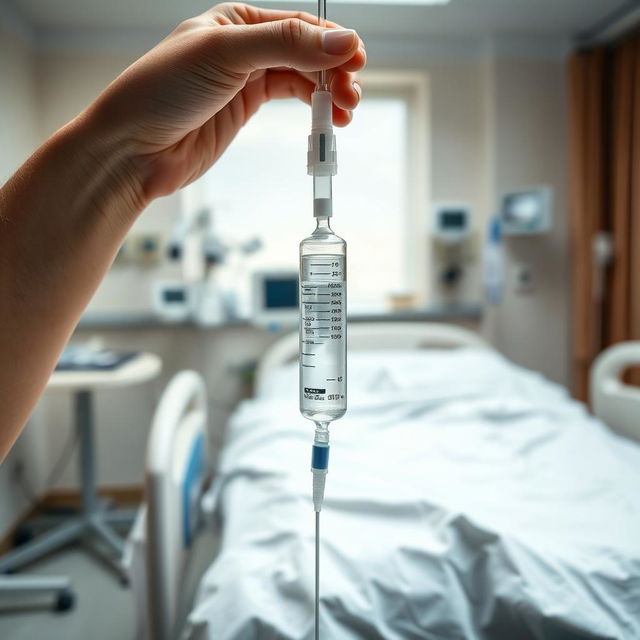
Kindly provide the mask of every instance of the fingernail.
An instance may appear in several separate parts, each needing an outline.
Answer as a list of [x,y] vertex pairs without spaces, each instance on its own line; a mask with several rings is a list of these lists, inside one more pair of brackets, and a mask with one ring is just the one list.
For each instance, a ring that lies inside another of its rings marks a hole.
[[358,99],[360,100],[362,96],[362,90],[360,86],[357,82],[353,82],[352,84],[353,88],[358,95]]
[[356,36],[355,31],[348,29],[327,29],[322,36],[322,47],[326,54],[339,55],[346,53],[353,48]]

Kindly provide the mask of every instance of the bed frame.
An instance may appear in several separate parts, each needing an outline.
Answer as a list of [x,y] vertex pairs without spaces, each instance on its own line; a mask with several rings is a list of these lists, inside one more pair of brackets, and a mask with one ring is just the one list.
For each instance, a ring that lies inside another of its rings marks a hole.
[[[491,348],[489,344],[477,334],[466,328],[440,323],[394,322],[349,324],[348,329],[348,350],[387,349],[408,349],[474,347]],[[279,340],[265,353],[258,366],[256,374],[256,382],[259,387],[269,371],[284,364],[298,359],[299,345],[299,335],[296,331]]]
[[[206,402],[204,381],[196,372],[182,372],[173,379],[164,393],[156,412],[148,444],[146,479],[148,510],[145,527],[146,590],[144,608],[147,623],[138,636],[152,640],[174,640],[178,635],[178,604],[203,489],[206,447],[196,444],[206,442]],[[613,429],[640,440],[640,389],[623,384],[620,379],[621,371],[633,364],[640,364],[640,342],[617,346],[604,352],[597,360],[592,370],[592,399],[595,413]],[[363,323],[349,326],[349,349],[407,349],[472,347],[491,348],[487,342],[471,331],[460,327],[443,324],[395,323]],[[274,368],[298,358],[298,332],[281,338],[265,353],[258,366],[256,379],[258,386]]]

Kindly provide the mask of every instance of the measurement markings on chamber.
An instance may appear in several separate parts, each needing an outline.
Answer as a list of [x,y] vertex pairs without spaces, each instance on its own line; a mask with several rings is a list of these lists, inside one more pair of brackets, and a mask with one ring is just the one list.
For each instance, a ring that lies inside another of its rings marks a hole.
[[[345,371],[334,368],[333,361],[344,349],[346,313],[345,315],[346,291],[345,283],[339,279],[343,278],[345,271],[344,257],[318,256],[322,261],[302,259],[300,285],[301,321],[300,326],[301,338],[307,338],[301,341],[300,363],[304,382],[303,388],[306,400],[318,403],[318,407],[344,399],[343,386]],[[310,355],[318,356],[311,360]],[[323,393],[318,392],[324,386]],[[315,371],[307,371],[313,367]]]

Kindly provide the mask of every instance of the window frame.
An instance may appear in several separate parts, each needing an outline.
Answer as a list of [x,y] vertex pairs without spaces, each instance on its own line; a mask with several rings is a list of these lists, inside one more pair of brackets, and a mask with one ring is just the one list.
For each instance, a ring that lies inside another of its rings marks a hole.
[[366,95],[373,97],[403,97],[406,101],[408,109],[407,128],[407,174],[405,178],[405,185],[407,197],[407,217],[403,243],[406,248],[405,261],[408,292],[414,296],[417,307],[426,306],[429,294],[427,226],[426,214],[431,195],[429,88],[429,79],[427,73],[387,69],[361,72],[360,76]]
[[[384,70],[365,70],[359,74],[366,97],[403,98],[407,103],[406,160],[407,173],[405,178],[406,212],[405,236],[402,243],[405,248],[404,264],[407,290],[403,293],[414,295],[416,308],[426,306],[429,294],[427,225],[426,215],[431,192],[429,92],[429,79],[427,73],[388,69]],[[203,200],[202,181],[198,180],[182,190],[180,207],[184,211],[199,206]]]

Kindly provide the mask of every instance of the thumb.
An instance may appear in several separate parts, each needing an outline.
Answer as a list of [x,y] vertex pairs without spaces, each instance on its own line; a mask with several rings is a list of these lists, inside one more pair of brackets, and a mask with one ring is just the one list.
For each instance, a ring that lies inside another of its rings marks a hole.
[[325,29],[296,18],[285,19],[250,25],[228,25],[221,27],[216,40],[216,53],[224,62],[227,70],[239,73],[249,73],[255,70],[281,66],[289,67],[302,71],[314,71],[337,67],[349,60],[358,49],[360,41],[355,31],[348,29]]

